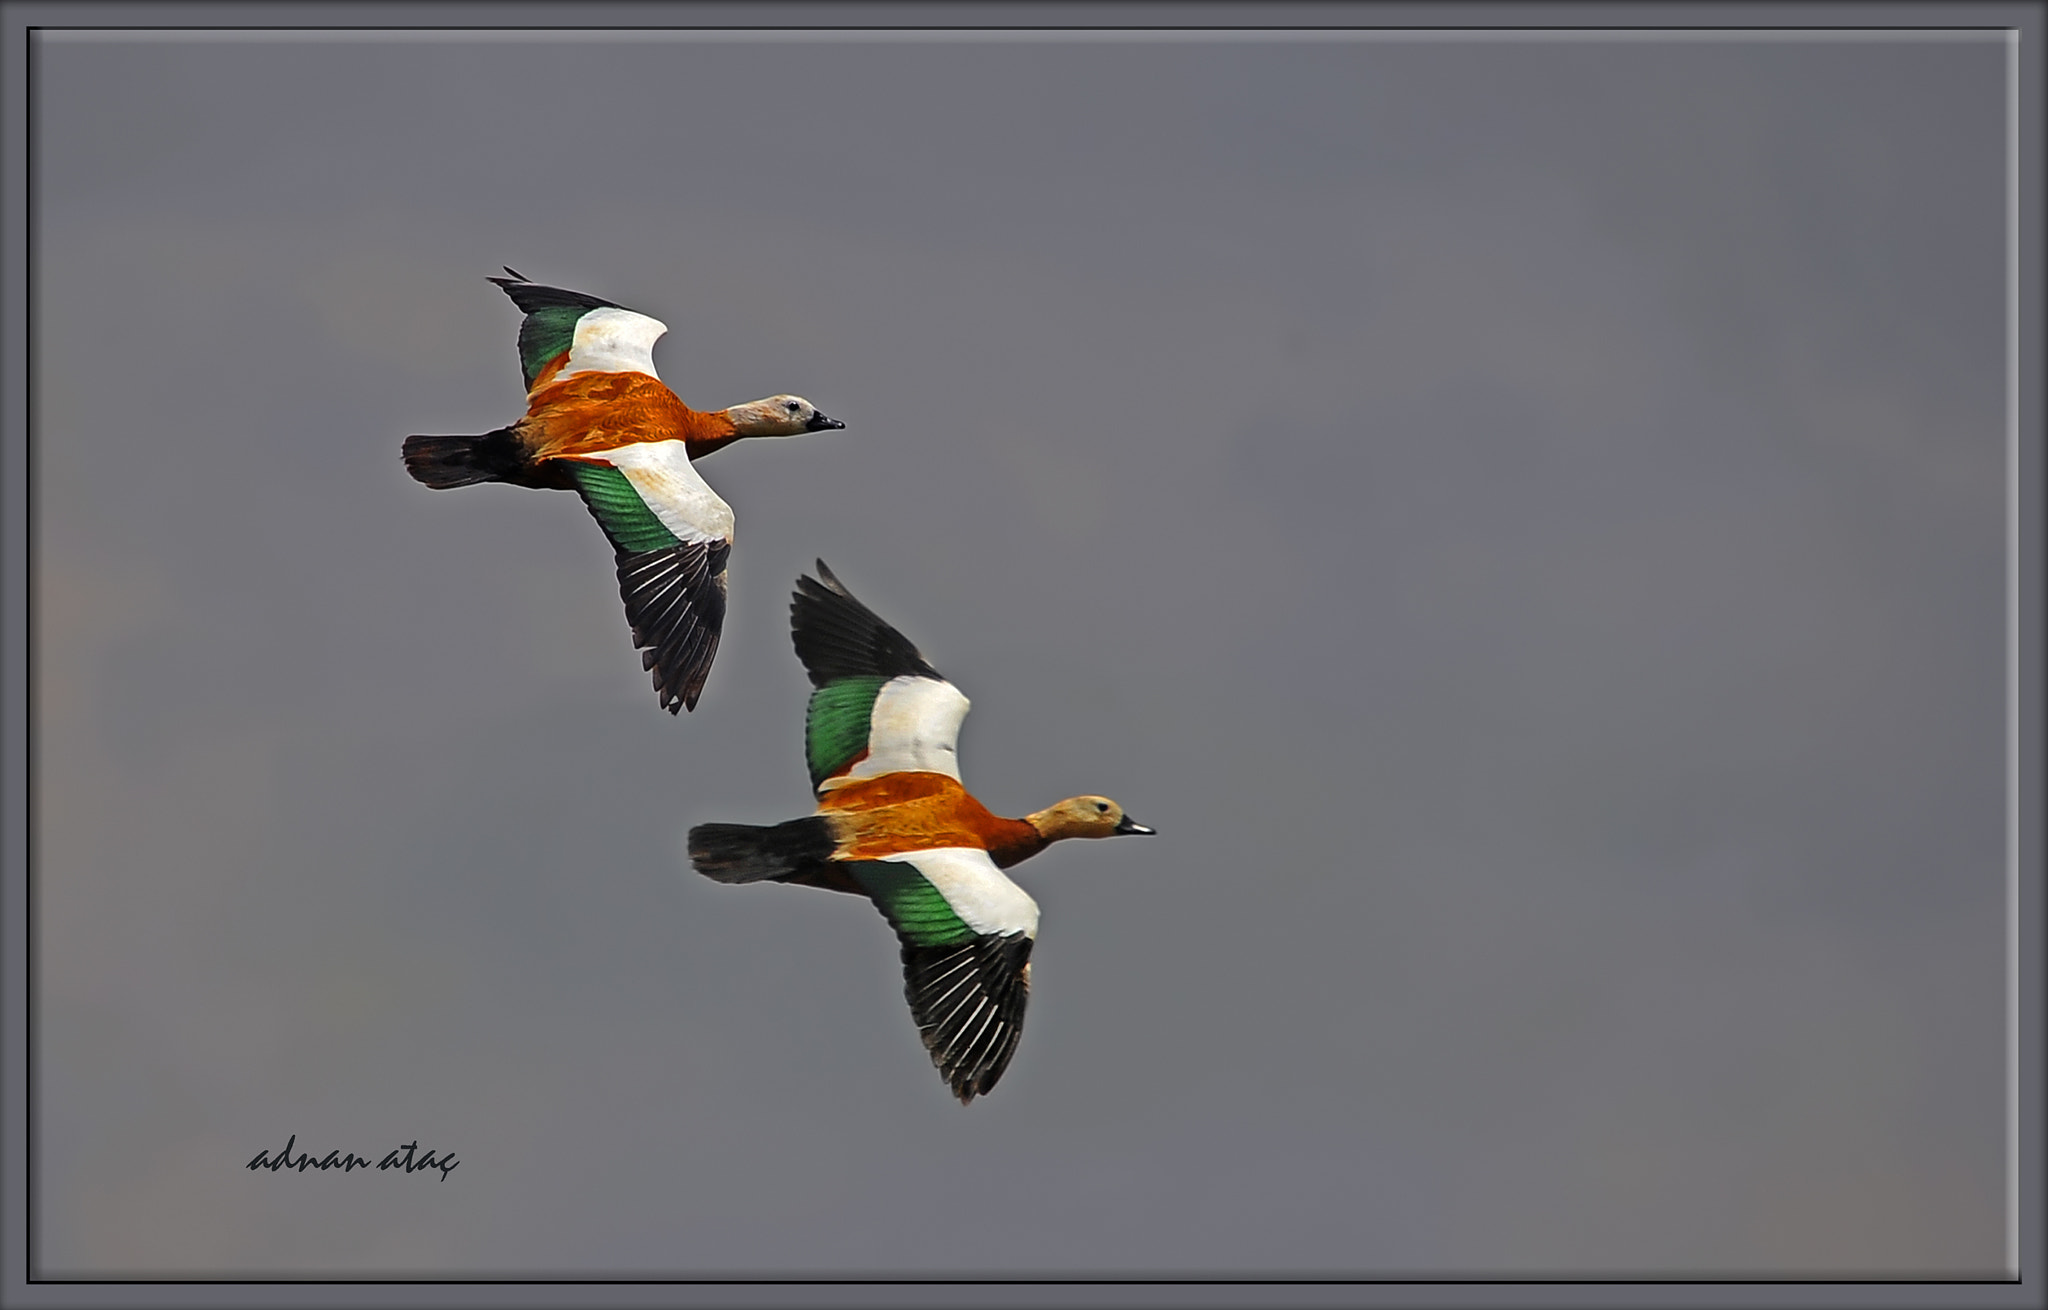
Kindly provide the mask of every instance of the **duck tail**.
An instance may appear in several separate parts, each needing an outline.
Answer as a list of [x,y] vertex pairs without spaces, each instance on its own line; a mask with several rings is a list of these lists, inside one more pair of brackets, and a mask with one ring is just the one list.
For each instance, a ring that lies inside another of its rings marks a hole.
[[770,826],[712,823],[695,826],[688,833],[688,851],[695,870],[717,881],[736,884],[767,880],[787,880],[821,872],[838,845],[825,816],[811,816]]
[[418,435],[406,437],[402,449],[406,469],[415,480],[437,490],[493,481],[526,482],[531,464],[509,427],[478,436]]

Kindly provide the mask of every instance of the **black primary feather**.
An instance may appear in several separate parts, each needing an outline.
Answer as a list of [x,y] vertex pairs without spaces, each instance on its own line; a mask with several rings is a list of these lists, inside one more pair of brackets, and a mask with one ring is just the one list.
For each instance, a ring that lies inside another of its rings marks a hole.
[[642,649],[643,668],[651,672],[663,708],[674,714],[682,708],[694,710],[716,654],[726,608],[727,593],[726,570],[731,543],[684,542],[673,547],[642,553],[616,551],[616,570],[634,644]]
[[800,574],[791,606],[791,631],[796,653],[814,687],[822,687],[841,678],[860,676],[942,678],[922,656],[912,642],[853,597],[820,558],[816,566],[822,582]]
[[921,946],[905,940],[902,946],[905,993],[922,1038],[939,1072],[964,1105],[995,1087],[1018,1046],[1029,991],[1027,969],[1034,939],[1021,933],[1003,935],[985,935],[949,945]]
[[599,308],[626,308],[617,303],[577,291],[532,283],[514,273],[510,278],[491,277],[487,280],[500,287],[524,314],[531,314],[541,309],[560,308],[592,309]]

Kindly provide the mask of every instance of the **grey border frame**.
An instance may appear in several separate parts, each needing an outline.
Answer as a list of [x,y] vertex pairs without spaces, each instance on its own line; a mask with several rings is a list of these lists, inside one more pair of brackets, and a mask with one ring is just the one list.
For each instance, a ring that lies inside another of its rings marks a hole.
[[[594,3],[571,10],[530,0],[333,3],[103,3],[98,0],[0,0],[0,156],[4,156],[4,259],[0,270],[0,615],[5,697],[0,703],[0,851],[4,851],[0,988],[0,1303],[9,1306],[170,1305],[647,1305],[1015,1306],[1060,1303],[1127,1306],[1556,1305],[2047,1306],[2042,1260],[2043,534],[2042,314],[2044,253],[2042,169],[2044,3],[1695,4],[1283,3],[1189,0],[1166,3],[957,3],[690,2]],[[32,28],[189,29],[745,28],[750,29],[1335,28],[1800,30],[1819,40],[1831,29],[2006,29],[2011,83],[2008,344],[2008,930],[2009,1084],[2008,1250],[2016,1281],[1865,1281],[1370,1279],[1343,1281],[1000,1279],[983,1282],[796,1279],[702,1282],[463,1279],[32,1280],[31,988],[30,799],[35,773],[29,565],[33,548],[31,168]]]

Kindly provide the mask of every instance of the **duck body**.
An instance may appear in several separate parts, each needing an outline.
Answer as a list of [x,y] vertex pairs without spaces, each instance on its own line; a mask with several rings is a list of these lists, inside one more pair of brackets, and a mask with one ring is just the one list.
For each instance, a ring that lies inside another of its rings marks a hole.
[[626,445],[680,443],[692,462],[744,436],[728,411],[705,413],[691,409],[662,381],[644,372],[585,372],[543,380],[530,397],[527,413],[515,423],[480,437],[413,437],[406,448],[408,467],[417,479],[438,489],[496,480],[523,486],[573,490],[575,484],[553,460],[606,457],[610,451]]
[[792,640],[813,684],[804,743],[817,806],[811,815],[774,825],[701,824],[688,834],[692,863],[699,872],[722,883],[776,881],[868,896],[898,933],[909,1005],[935,1066],[963,1104],[993,1088],[1015,1050],[1029,989],[1029,961],[1040,917],[1037,903],[1002,872],[1062,838],[1151,834],[1106,797],[1076,797],[1020,819],[997,816],[965,789],[957,767],[957,735],[970,703],[900,634],[856,600],[820,560],[818,580],[801,576],[792,608]]
[[695,471],[691,462],[745,436],[784,436],[844,428],[800,397],[780,395],[706,414],[689,408],[655,373],[651,347],[668,329],[661,321],[584,293],[534,284],[507,269],[508,278],[491,278],[524,313],[517,346],[529,398],[526,413],[512,424],[477,436],[414,435],[403,443],[404,464],[413,479],[438,490],[488,482],[578,492],[614,547],[617,576],[631,631],[665,710],[694,709],[717,650],[726,599],[726,566],[735,528],[732,510]]
[[862,889],[833,864],[962,846],[987,852],[997,869],[1008,868],[1043,850],[1051,842],[1027,820],[998,817],[949,775],[924,771],[901,771],[827,790],[819,797],[815,815],[766,828],[743,825],[700,824],[691,837],[699,870],[727,883],[772,880],[858,893]]
[[825,791],[818,799],[818,813],[826,819],[836,839],[835,858],[876,858],[913,850],[965,845],[988,851],[998,867],[1008,867],[1043,849],[1048,842],[1027,820],[999,817],[970,794],[958,779],[937,772],[903,771],[855,781]]

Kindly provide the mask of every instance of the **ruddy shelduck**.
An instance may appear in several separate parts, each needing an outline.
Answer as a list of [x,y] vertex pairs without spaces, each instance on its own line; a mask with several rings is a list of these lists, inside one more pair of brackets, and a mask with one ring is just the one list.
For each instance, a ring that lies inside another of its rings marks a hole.
[[792,642],[814,688],[807,709],[805,748],[818,809],[810,816],[771,826],[704,824],[690,830],[687,847],[696,870],[722,883],[778,881],[867,895],[900,938],[906,997],[932,1061],[963,1105],[994,1088],[1017,1047],[1029,989],[1030,958],[1040,915],[1035,901],[1001,872],[1061,839],[1153,833],[1104,796],[1077,796],[1020,819],[997,817],[963,788],[957,762],[957,737],[970,701],[929,664],[910,641],[852,596],[821,560],[817,579],[799,576],[791,612]]
[[727,562],[733,538],[733,511],[697,473],[690,462],[743,437],[792,436],[845,427],[799,396],[778,395],[710,413],[690,409],[657,376],[650,351],[668,327],[658,320],[584,293],[535,284],[507,267],[508,278],[491,278],[524,314],[517,345],[528,396],[527,414],[510,425],[479,436],[409,436],[403,444],[404,465],[415,479],[437,490],[484,482],[577,491],[610,540],[631,635],[665,710],[695,709],[718,646],[726,604]]

